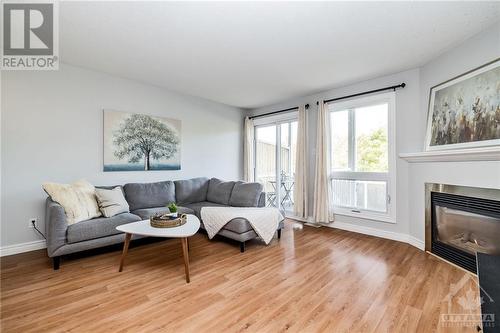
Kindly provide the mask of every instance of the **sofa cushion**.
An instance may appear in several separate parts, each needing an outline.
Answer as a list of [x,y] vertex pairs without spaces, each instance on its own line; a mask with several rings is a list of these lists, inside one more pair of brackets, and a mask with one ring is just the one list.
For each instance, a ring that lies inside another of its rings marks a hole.
[[122,213],[109,218],[102,217],[84,221],[77,223],[68,226],[67,233],[67,239],[68,243],[74,243],[94,239],[113,235],[121,233],[120,231],[116,230],[116,227],[120,225],[142,220],[139,216],[129,213]]
[[125,199],[124,194],[121,187],[119,186],[112,189],[107,189],[99,188],[95,188],[97,200],[101,211],[104,217],[111,217],[121,213],[129,212],[129,205]]
[[[132,211],[133,214],[140,216],[142,220],[148,219],[153,215],[159,213],[168,213],[170,212],[168,208],[166,207],[156,207],[152,208],[148,208],[140,209]],[[178,213],[181,214],[194,214],[194,211],[191,209],[186,207],[178,206]]]
[[[242,218],[235,218],[227,223],[223,228],[224,229],[230,230],[236,233],[243,233],[248,231],[253,230],[250,224],[246,219]],[[186,205],[195,212],[195,215],[201,219],[201,209],[204,207],[227,207],[227,205],[223,205],[211,202],[205,201],[207,202],[202,202],[190,204]],[[201,228],[205,229],[202,220],[201,222]]]
[[124,185],[124,192],[131,211],[144,208],[148,208],[165,206],[170,203],[175,202],[175,189],[173,181],[162,181],[164,182],[146,183],[130,183]]
[[201,218],[201,208],[204,207],[227,207],[227,205],[224,205],[206,201],[202,201],[204,202],[200,202],[189,204],[187,204],[184,206],[193,210],[195,215],[199,218]]
[[[242,218],[235,218],[227,223],[221,230],[227,230],[240,234],[247,232],[253,229],[249,222],[246,219]],[[205,229],[203,222],[201,222],[200,227],[204,229]]]
[[179,180],[175,181],[175,192],[176,202],[181,205],[199,202],[206,201],[209,179],[204,177],[185,180]]
[[229,202],[229,206],[240,207],[257,207],[259,202],[260,195],[263,190],[263,186],[259,183],[255,183],[237,182],[234,186]]
[[216,178],[212,178],[209,182],[207,194],[207,201],[211,202],[225,205],[229,205],[230,196],[234,186],[236,182],[232,181],[223,181]]
[[223,228],[223,229],[232,231],[236,233],[243,233],[253,229],[247,219],[243,218],[235,218],[228,222]]
[[243,233],[248,231],[253,230],[253,229],[249,222],[244,218],[235,218],[228,222],[223,228],[223,229],[232,231],[236,233]]

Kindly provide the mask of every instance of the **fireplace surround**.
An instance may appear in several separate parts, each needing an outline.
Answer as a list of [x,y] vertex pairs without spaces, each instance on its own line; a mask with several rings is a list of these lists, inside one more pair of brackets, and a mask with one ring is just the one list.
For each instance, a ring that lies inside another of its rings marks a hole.
[[426,183],[425,190],[426,209],[425,216],[425,250],[448,261],[476,274],[476,252],[500,255],[500,189],[479,188],[444,184]]

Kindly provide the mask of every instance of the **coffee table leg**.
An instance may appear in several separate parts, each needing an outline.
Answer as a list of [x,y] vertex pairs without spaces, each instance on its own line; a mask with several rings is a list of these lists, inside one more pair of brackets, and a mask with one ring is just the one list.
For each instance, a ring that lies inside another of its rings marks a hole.
[[124,245],[121,258],[119,269],[119,272],[122,272],[125,258],[127,254],[130,241],[132,234],[128,233],[126,233]]
[[186,282],[188,283],[190,282],[189,269],[189,264],[188,245],[188,239],[186,238],[181,238],[182,247],[184,260],[185,270]]

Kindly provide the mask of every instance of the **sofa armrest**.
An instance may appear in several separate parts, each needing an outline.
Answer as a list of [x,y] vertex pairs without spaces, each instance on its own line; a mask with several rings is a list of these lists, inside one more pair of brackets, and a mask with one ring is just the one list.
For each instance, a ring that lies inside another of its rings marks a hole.
[[47,198],[46,203],[45,230],[46,234],[47,250],[49,257],[53,257],[56,250],[62,246],[66,244],[67,223],[66,219],[66,215],[63,207],[58,203],[53,201],[49,198]]
[[259,195],[258,207],[265,207],[266,203],[266,192],[261,192],[260,197]]

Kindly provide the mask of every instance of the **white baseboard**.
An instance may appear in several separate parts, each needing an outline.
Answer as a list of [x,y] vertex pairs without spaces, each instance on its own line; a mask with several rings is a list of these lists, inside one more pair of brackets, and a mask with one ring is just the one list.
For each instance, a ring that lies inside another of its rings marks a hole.
[[321,224],[306,222],[305,222],[302,224],[309,227],[318,228],[322,227],[322,225]]
[[0,257],[12,255],[20,253],[26,252],[43,249],[46,248],[46,241],[44,240],[38,240],[36,241],[28,242],[0,247]]
[[307,219],[305,218],[293,216],[286,216],[286,219],[288,219],[296,221],[301,223],[305,226],[313,227],[316,228],[320,228],[322,225],[314,222],[312,217],[307,218]]
[[312,217],[306,218],[299,217],[291,215],[284,216],[286,217],[284,218],[289,219],[297,221],[304,223],[308,223],[312,224],[313,222],[313,221]]
[[374,228],[363,226],[342,222],[334,222],[330,224],[321,224],[324,226],[354,232],[377,237],[404,242],[423,250],[425,249],[424,242],[412,236],[405,234],[382,230]]
[[408,244],[412,245],[418,248],[423,251],[425,251],[425,242],[419,239],[412,236],[407,236],[409,237],[408,242]]
[[[313,224],[306,222],[303,218],[301,222],[305,222],[306,225],[315,227],[324,226],[374,236],[398,241],[407,243],[420,249],[421,250],[425,250],[425,245],[423,241],[412,236],[405,234],[398,233],[362,226],[341,222],[334,222],[330,224]],[[5,246],[0,248],[0,257],[37,250],[46,248],[46,240],[38,240],[24,243]]]

